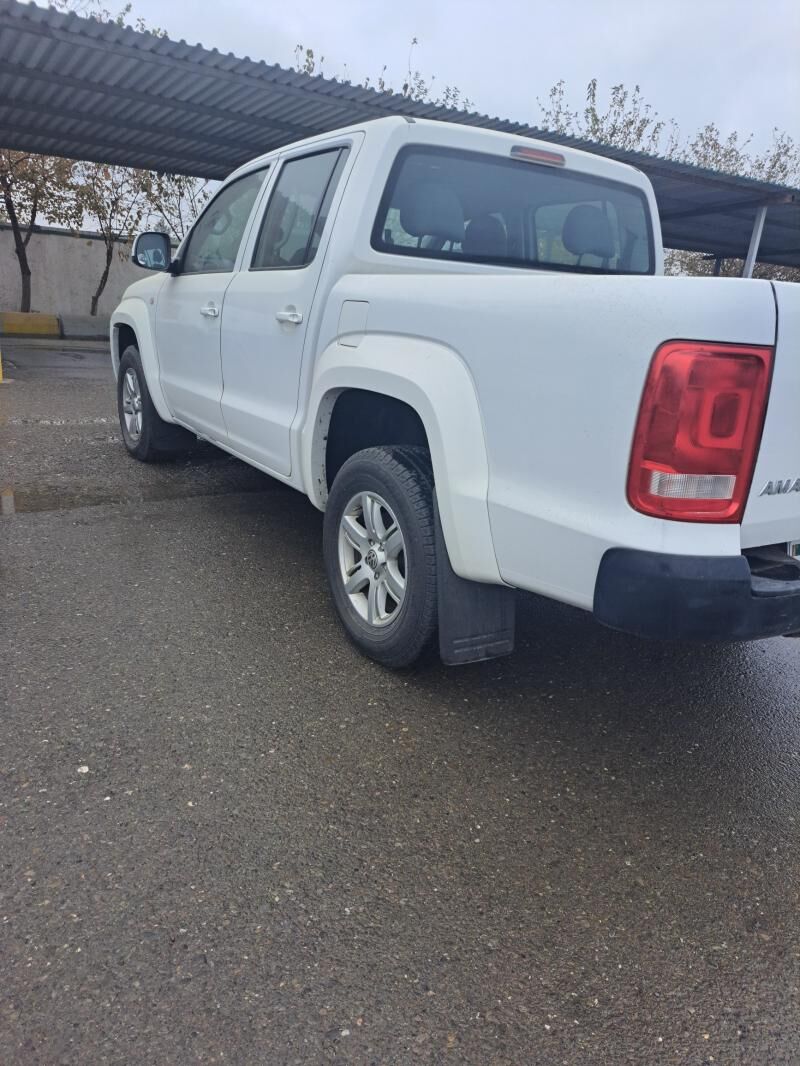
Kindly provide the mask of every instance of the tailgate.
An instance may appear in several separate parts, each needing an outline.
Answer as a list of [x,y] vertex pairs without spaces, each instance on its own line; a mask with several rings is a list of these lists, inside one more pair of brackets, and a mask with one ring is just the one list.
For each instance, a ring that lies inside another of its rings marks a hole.
[[773,283],[777,307],[777,334],[773,376],[763,434],[750,493],[742,524],[742,548],[800,540],[800,285],[786,282]]

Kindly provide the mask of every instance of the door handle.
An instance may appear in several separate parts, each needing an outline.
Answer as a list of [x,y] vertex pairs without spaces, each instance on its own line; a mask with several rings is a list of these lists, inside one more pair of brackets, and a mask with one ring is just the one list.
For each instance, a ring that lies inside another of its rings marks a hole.
[[210,303],[200,309],[200,313],[205,316],[211,318],[215,318],[219,317],[219,309],[212,303]]
[[282,323],[287,323],[297,325],[303,322],[303,318],[302,313],[293,308],[289,308],[276,312],[275,319]]

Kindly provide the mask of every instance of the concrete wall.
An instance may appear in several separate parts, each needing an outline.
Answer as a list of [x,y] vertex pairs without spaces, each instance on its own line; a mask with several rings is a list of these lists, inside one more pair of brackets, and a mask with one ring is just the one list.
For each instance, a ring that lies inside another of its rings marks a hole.
[[[105,246],[96,235],[85,233],[74,235],[41,226],[32,236],[28,248],[28,255],[32,273],[32,310],[65,315],[89,315],[91,300],[104,266]],[[11,231],[7,224],[0,224],[0,311],[18,311],[20,296],[20,274]],[[124,250],[124,260],[115,252],[106,288],[100,301],[98,314],[108,316],[117,304],[125,287],[146,275],[128,261],[128,247],[119,246]]]

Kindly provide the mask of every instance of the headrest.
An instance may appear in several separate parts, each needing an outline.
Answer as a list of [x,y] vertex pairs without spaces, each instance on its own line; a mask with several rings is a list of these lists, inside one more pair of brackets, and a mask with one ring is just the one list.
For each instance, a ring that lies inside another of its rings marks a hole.
[[433,236],[458,243],[462,241],[464,234],[464,219],[462,206],[455,192],[447,186],[433,181],[419,181],[406,190],[400,209],[400,220],[402,228],[409,234],[416,237]]
[[590,254],[604,259],[613,257],[615,253],[614,243],[610,223],[601,208],[586,204],[581,204],[573,208],[567,216],[562,233],[562,241],[566,249],[572,254],[580,257],[585,254]]
[[475,217],[467,224],[462,243],[462,251],[466,254],[503,257],[507,254],[507,237],[505,229],[501,221],[495,217],[489,214]]

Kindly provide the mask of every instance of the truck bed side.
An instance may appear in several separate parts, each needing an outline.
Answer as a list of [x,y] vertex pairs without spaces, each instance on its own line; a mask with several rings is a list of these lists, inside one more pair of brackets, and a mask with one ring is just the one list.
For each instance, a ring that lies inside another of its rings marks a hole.
[[626,499],[626,480],[635,421],[650,361],[657,347],[669,339],[692,339],[772,346],[775,338],[775,304],[770,283],[724,279],[526,274],[496,271],[479,274],[350,275],[341,279],[331,292],[320,335],[321,350],[336,339],[341,304],[346,298],[368,302],[368,334],[402,336],[411,347],[422,338],[453,348],[472,374],[482,418],[489,466],[488,510],[500,574],[509,583],[590,609],[600,559],[612,545],[677,554],[738,555],[742,548],[742,528],[738,525],[686,523],[656,519],[636,513]]

